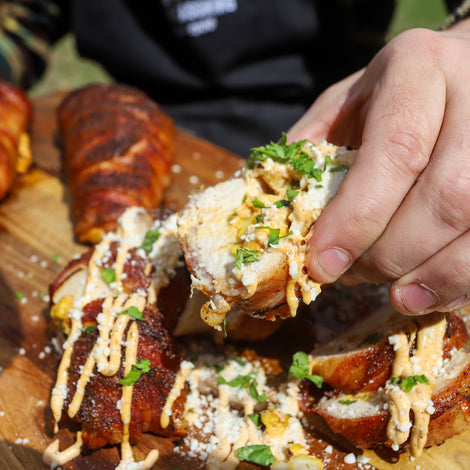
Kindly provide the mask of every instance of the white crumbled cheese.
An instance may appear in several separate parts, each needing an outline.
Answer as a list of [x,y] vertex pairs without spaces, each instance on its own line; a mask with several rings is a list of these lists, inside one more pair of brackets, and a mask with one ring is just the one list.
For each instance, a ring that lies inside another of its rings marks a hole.
[[403,423],[397,426],[397,429],[402,432],[406,432],[410,430],[412,426],[412,423],[410,422],[406,422],[408,423]]
[[343,461],[348,464],[352,464],[356,463],[356,456],[354,453],[350,453],[346,455],[345,454]]

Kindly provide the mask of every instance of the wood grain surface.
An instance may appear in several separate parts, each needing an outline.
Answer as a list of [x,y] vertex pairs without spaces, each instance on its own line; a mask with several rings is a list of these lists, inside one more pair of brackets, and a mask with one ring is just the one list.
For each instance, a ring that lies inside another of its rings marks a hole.
[[[74,254],[82,252],[87,248],[74,241],[67,189],[62,175],[61,154],[56,134],[55,110],[62,93],[35,99],[32,143],[35,166],[28,174],[18,179],[12,192],[0,205],[0,470],[34,470],[47,468],[42,462],[42,454],[46,446],[54,439],[48,423],[48,408],[49,396],[58,364],[58,358],[53,349],[48,317],[48,286]],[[176,160],[173,168],[172,183],[166,194],[165,206],[177,210],[186,201],[188,194],[201,186],[215,183],[228,177],[245,164],[233,154],[180,130],[176,140]],[[438,447],[425,451],[422,457],[413,461],[404,453],[397,464],[388,462],[372,452],[366,452],[373,465],[382,470],[427,470],[470,470],[470,430]],[[183,470],[193,469],[190,463],[181,462],[181,457],[172,453],[173,441],[146,434],[143,440],[134,450],[139,461],[149,449],[158,447],[161,457],[155,468],[169,470],[178,465]],[[66,468],[76,470],[105,470],[114,468],[119,461],[118,449],[105,448],[86,456],[82,456],[67,464]],[[73,433],[64,429],[60,435],[63,447],[73,441]]]

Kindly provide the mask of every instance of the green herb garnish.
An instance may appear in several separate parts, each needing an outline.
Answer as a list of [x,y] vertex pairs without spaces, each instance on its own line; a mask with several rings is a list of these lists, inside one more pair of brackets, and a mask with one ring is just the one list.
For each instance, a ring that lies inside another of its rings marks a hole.
[[253,199],[252,201],[252,205],[256,208],[266,208],[266,206],[263,202],[258,199]]
[[228,358],[228,359],[233,361],[237,363],[237,364],[241,366],[245,366],[247,363],[244,359],[233,356],[232,356]]
[[147,373],[151,370],[150,363],[149,359],[143,359],[137,361],[132,367],[128,374],[124,378],[120,380],[120,384],[127,386],[131,386],[135,384],[142,374]]
[[290,230],[286,235],[280,236],[280,229],[276,228],[272,228],[267,226],[260,226],[254,228],[257,230],[263,229],[268,230],[269,234],[268,235],[268,246],[272,246],[277,244],[279,243],[280,239],[288,236],[292,234]]
[[337,401],[341,404],[347,405],[351,405],[357,402],[357,400],[348,399],[344,400],[341,399]]
[[126,314],[138,320],[146,321],[145,316],[144,318],[143,314],[138,308],[134,306],[131,306],[121,312],[120,315],[126,315]]
[[158,229],[154,229],[146,232],[144,239],[142,243],[141,247],[144,251],[148,253],[151,252],[154,242],[155,242],[160,238],[161,234]]
[[300,379],[305,379],[309,380],[313,382],[317,388],[321,388],[324,380],[322,376],[316,375],[311,375],[309,369],[309,358],[307,354],[301,351],[294,354],[292,364],[289,369],[289,375],[293,376]]
[[115,271],[111,268],[105,268],[101,270],[101,273],[104,280],[107,284],[110,284],[116,281],[116,275]]
[[250,420],[258,427],[262,424],[261,419],[261,415],[258,413],[252,413],[247,415]]
[[283,200],[279,200],[275,202],[274,201],[274,206],[277,208],[285,207],[289,207],[290,205],[290,201],[286,199],[281,199]]
[[430,385],[430,382],[424,374],[420,375],[409,376],[404,378],[396,377],[392,377],[389,382],[393,385],[399,385],[402,390],[407,393],[409,392],[419,383]]
[[268,397],[264,394],[260,394],[257,389],[258,385],[255,377],[251,374],[247,375],[240,375],[229,381],[220,376],[217,377],[218,383],[228,385],[232,387],[238,387],[242,389],[248,388],[252,397],[256,399],[259,404],[263,403]]
[[255,255],[259,253],[259,250],[251,250],[244,248],[240,248],[236,250],[236,260],[235,265],[239,270],[242,268],[242,264],[250,263],[259,261],[259,260]]
[[240,460],[243,460],[264,466],[269,466],[275,462],[276,460],[273,455],[269,446],[265,445],[251,445],[239,448],[238,448],[236,452],[237,456]]
[[289,201],[291,202],[296,198],[300,191],[299,190],[295,190],[291,188],[288,188],[286,192],[286,196]]
[[81,329],[81,332],[86,335],[87,334],[89,334],[94,331],[97,327],[97,325],[95,324],[91,324]]
[[16,299],[20,300],[24,298],[25,298],[24,294],[18,291],[16,291],[15,294],[14,293]]
[[59,254],[55,253],[57,254],[53,254],[51,257],[51,261],[53,262],[57,262],[56,263],[58,262],[60,258]]
[[270,142],[270,143],[264,146],[256,147],[251,149],[251,153],[248,159],[246,167],[248,169],[252,169],[257,161],[266,161],[269,157],[274,161],[282,163],[287,163],[300,152],[300,150],[307,140],[293,142],[287,146],[287,138],[285,133],[282,133],[279,143]]

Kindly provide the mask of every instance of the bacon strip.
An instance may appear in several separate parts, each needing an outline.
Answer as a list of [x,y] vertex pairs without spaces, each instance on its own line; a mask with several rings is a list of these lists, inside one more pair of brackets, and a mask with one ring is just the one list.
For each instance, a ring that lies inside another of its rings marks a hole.
[[97,243],[104,234],[115,229],[119,215],[128,207],[135,206],[151,209],[160,206],[164,191],[169,183],[175,131],[172,120],[144,93],[131,87],[117,84],[107,85],[90,85],[74,91],[63,100],[58,111],[59,128],[63,137],[65,161],[72,199],[76,235],[80,242]]

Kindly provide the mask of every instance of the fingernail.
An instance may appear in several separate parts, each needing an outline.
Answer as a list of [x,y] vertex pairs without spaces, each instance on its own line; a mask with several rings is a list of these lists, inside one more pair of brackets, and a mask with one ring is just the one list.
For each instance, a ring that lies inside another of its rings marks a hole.
[[339,248],[329,248],[320,253],[319,258],[319,265],[328,276],[336,278],[340,276],[352,263],[352,259],[350,255],[346,251]]
[[399,293],[401,301],[407,310],[411,313],[420,314],[438,304],[438,297],[431,289],[419,284],[410,284],[401,288]]

